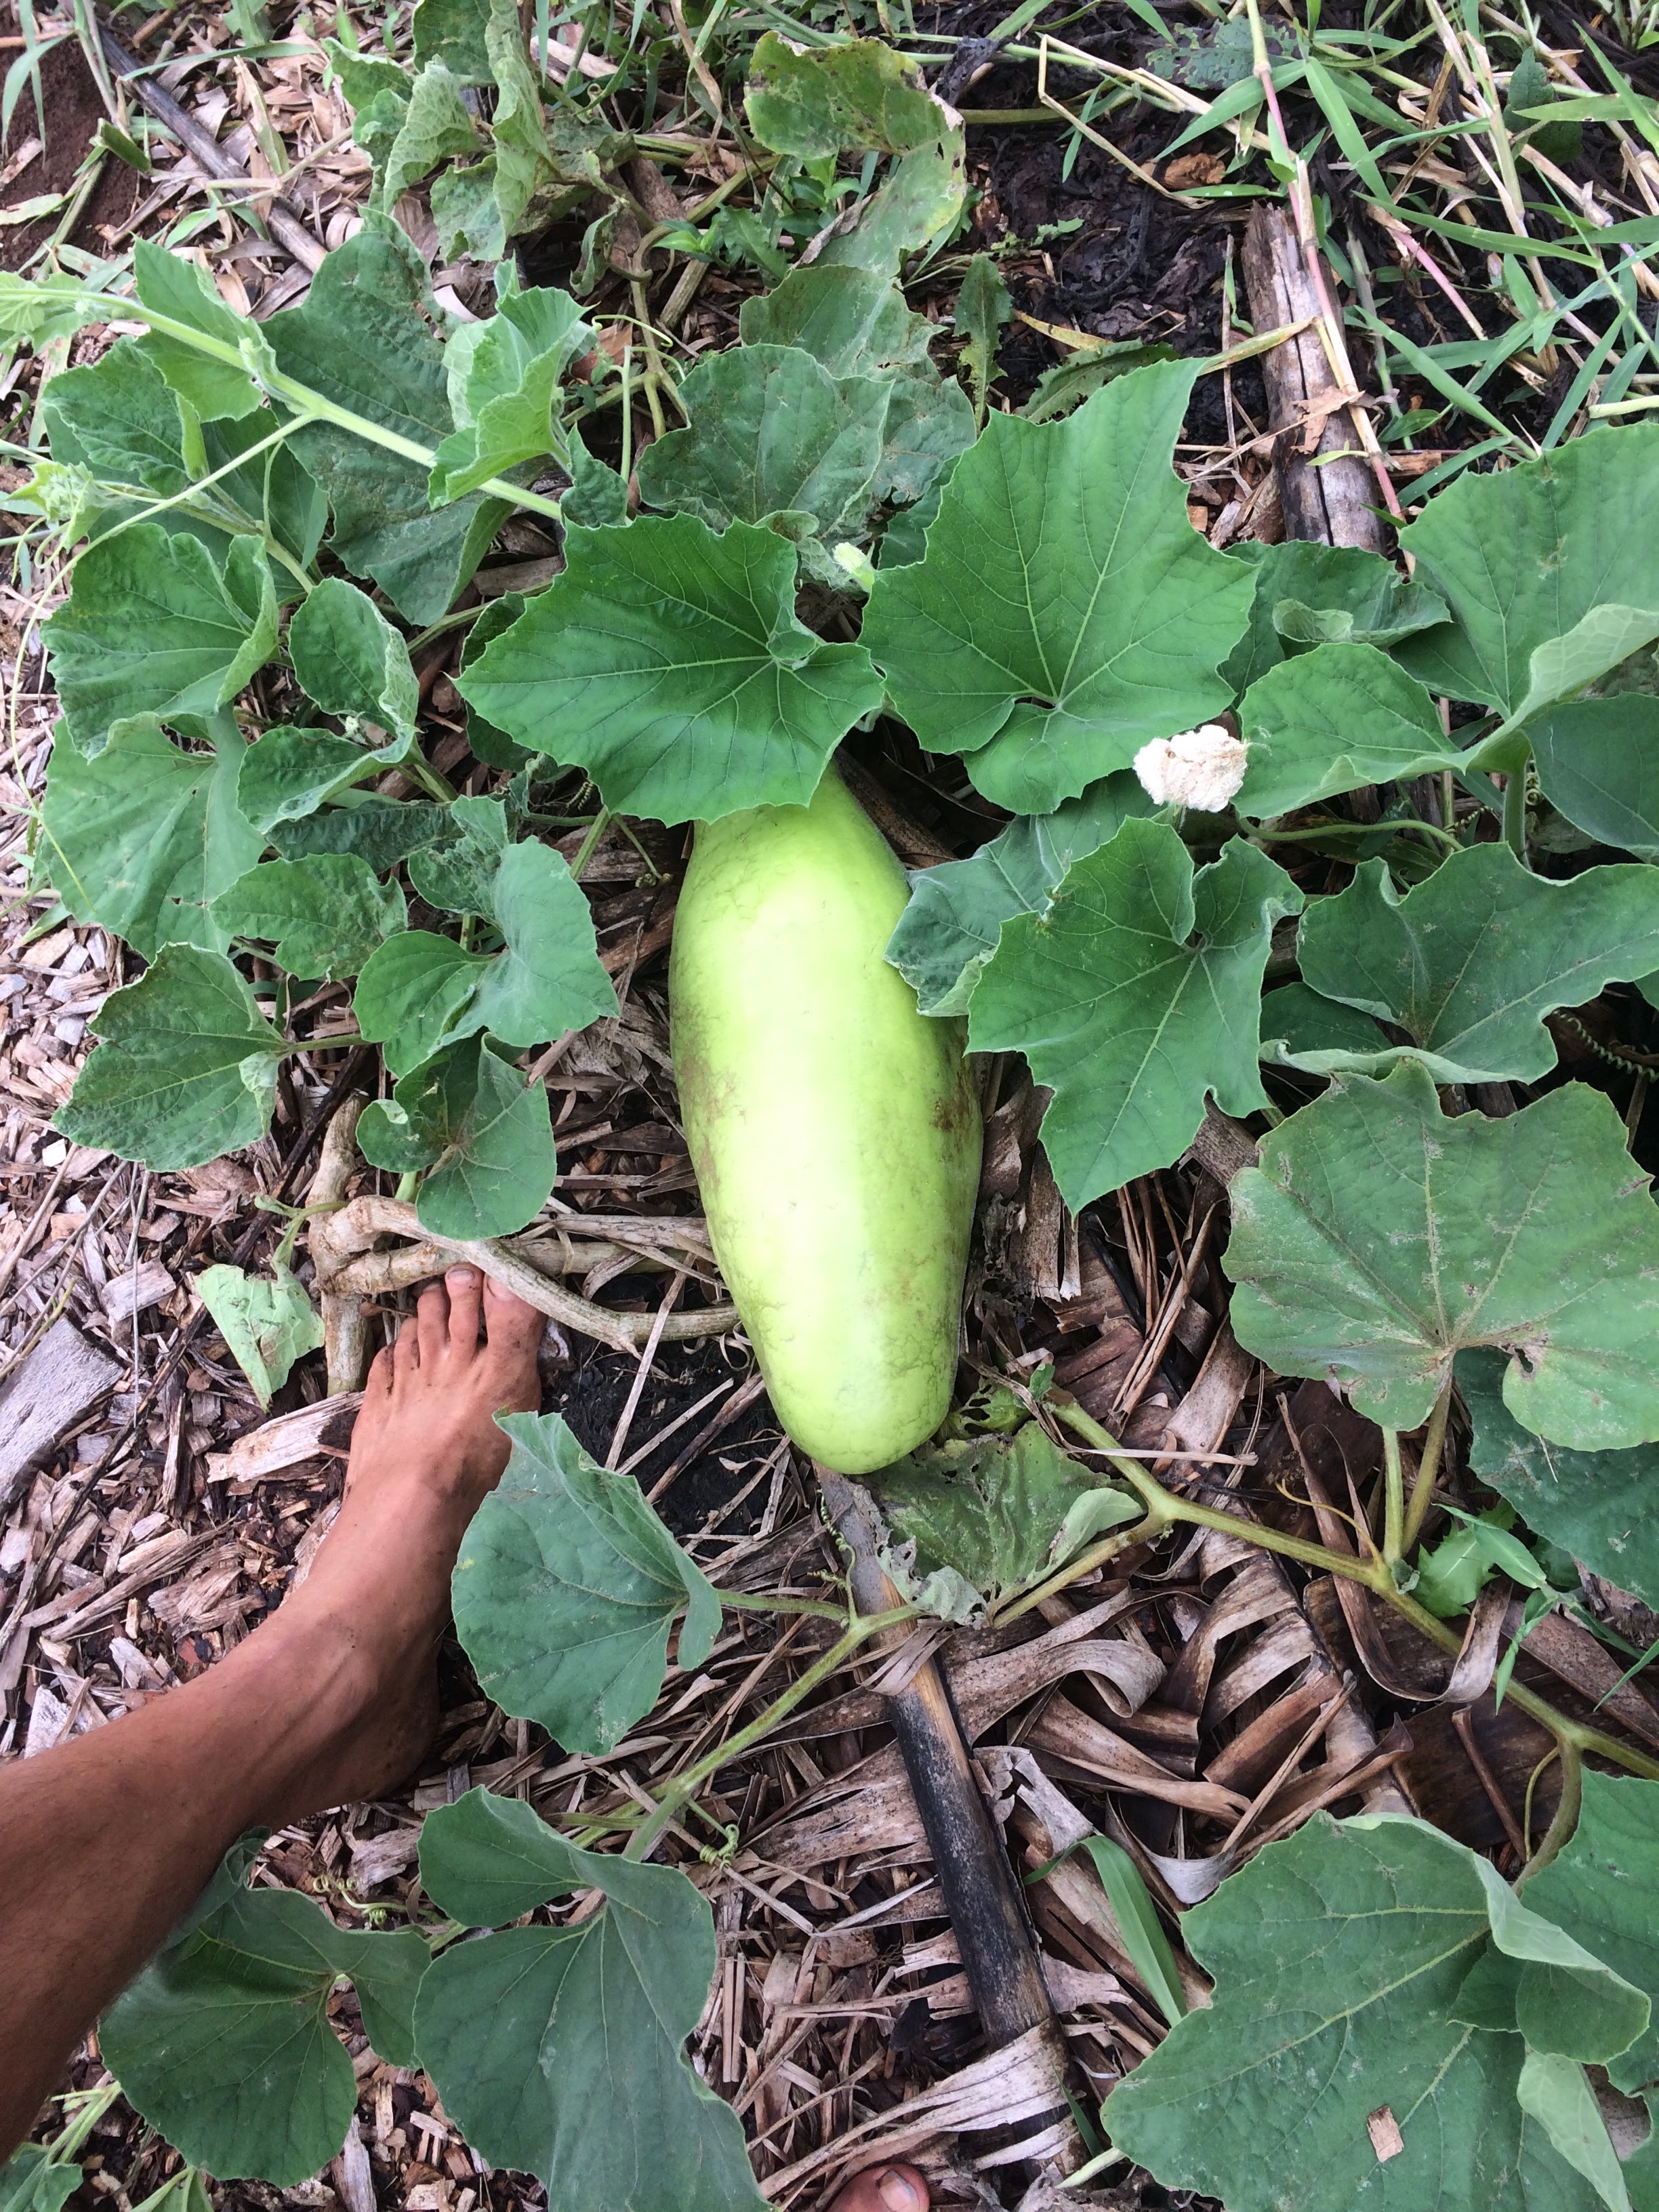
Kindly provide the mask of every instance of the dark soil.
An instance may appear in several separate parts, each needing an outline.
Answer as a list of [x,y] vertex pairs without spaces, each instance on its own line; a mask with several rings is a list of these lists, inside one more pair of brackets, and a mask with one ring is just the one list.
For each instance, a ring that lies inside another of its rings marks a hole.
[[[79,44],[70,37],[52,47],[39,64],[44,117],[37,116],[33,90],[27,84],[14,108],[9,128],[0,148],[6,162],[32,138],[44,141],[42,149],[0,192],[0,210],[12,209],[34,198],[70,191],[106,109]],[[144,179],[113,156],[106,156],[103,170],[70,234],[70,241],[96,254],[108,251],[99,226],[116,228],[129,220],[143,191]],[[23,270],[51,238],[62,216],[62,210],[23,224],[0,226],[0,269]],[[21,31],[13,0],[0,0],[0,35],[15,39]],[[9,69],[16,59],[16,48],[0,49]]]

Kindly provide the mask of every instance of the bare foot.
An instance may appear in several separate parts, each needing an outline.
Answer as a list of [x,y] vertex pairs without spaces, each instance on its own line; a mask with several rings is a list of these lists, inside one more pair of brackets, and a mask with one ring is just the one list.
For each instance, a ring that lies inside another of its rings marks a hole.
[[543,1316],[470,1267],[459,1267],[424,1290],[394,1346],[373,1362],[353,1438],[341,1511],[303,1585],[292,1593],[270,1626],[307,1635],[331,1632],[341,1646],[352,1721],[343,1739],[322,1761],[307,1793],[317,1807],[379,1795],[408,1772],[428,1744],[436,1718],[434,1660],[448,1610],[450,1574],[468,1522],[505,1468],[510,1446],[494,1419],[496,1413],[534,1410],[540,1401],[536,1362]]
[[927,2212],[931,2199],[927,2182],[919,2171],[909,2164],[896,2163],[872,2167],[855,2175],[834,2199],[827,2212]]

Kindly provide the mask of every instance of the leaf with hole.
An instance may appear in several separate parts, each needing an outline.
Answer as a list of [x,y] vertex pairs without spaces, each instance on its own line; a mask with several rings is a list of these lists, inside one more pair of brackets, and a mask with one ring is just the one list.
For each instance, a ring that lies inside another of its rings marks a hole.
[[970,858],[912,872],[910,898],[887,946],[885,957],[916,989],[922,1012],[950,1017],[965,1013],[985,963],[995,951],[1002,923],[1018,913],[1045,914],[1052,892],[1073,863],[1111,840],[1125,819],[1152,814],[1154,803],[1131,772],[1107,777],[1047,815],[1018,817]]
[[416,2030],[422,2057],[448,2112],[489,2160],[542,2178],[553,2203],[627,2206],[634,2212],[763,2212],[738,2118],[685,2063],[683,2047],[703,2008],[717,1961],[711,1908],[680,1871],[582,1850],[557,1836],[525,1804],[477,1790],[429,1815],[422,1836],[422,1879],[441,1909],[471,1926],[516,1917],[549,1899],[592,1887],[604,1893],[603,1907],[573,1924],[514,1928],[450,1948],[435,1960],[419,1993]]
[[760,804],[805,804],[816,787],[830,754],[854,722],[879,702],[880,687],[863,645],[823,644],[794,617],[795,551],[771,532],[738,521],[718,537],[693,516],[644,519],[621,529],[568,531],[564,571],[459,678],[458,689],[491,721],[526,747],[588,770],[611,808],[672,822],[713,818]]
[[1244,629],[1255,580],[1241,564],[1212,550],[1188,523],[1182,487],[1170,465],[1194,378],[1191,363],[1149,368],[1117,381],[1064,422],[1039,426],[993,413],[981,438],[953,468],[921,562],[878,572],[861,636],[886,678],[890,701],[928,750],[969,755],[969,773],[985,795],[1018,811],[1047,811],[1115,769],[1128,767],[1142,744],[1196,725],[1226,705],[1231,694],[1216,672]]
[[1260,1168],[1245,1170],[1230,1186],[1235,1223],[1224,1264],[1237,1286],[1231,1312],[1238,1340],[1279,1373],[1330,1378],[1343,1384],[1357,1409],[1380,1423],[1407,1431],[1426,1419],[1457,1352],[1485,1345],[1509,1355],[1501,1392],[1509,1411],[1532,1432],[1588,1452],[1626,1448],[1659,1437],[1659,1384],[1649,1354],[1659,1311],[1659,1212],[1626,1150],[1621,1120],[1606,1097],[1569,1084],[1505,1118],[1443,1115],[1429,1072],[1407,1060],[1384,1082],[1346,1075],[1261,1141]]
[[1490,843],[1453,854],[1425,880],[1401,896],[1381,859],[1361,862],[1346,890],[1315,902],[1303,920],[1297,949],[1303,978],[1315,991],[1404,1030],[1407,1046],[1379,1040],[1367,1050],[1328,1049],[1297,1055],[1295,1064],[1315,1070],[1381,1073],[1405,1054],[1418,1058],[1440,1084],[1539,1079],[1555,1066],[1557,1054],[1544,1018],[1557,1008],[1586,1004],[1610,981],[1634,979],[1659,968],[1659,872],[1637,864],[1595,867],[1565,882],[1553,882],[1524,868],[1504,845]]
[[1023,1050],[1036,1079],[1055,1093],[1042,1122],[1043,1143],[1062,1194],[1073,1209],[1139,1175],[1171,1164],[1191,1141],[1211,1095],[1230,1113],[1246,1114],[1265,1103],[1258,1069],[1260,991],[1275,921],[1300,908],[1302,895],[1281,869],[1257,848],[1231,840],[1218,861],[1196,872],[1177,833],[1164,823],[1128,819],[1100,850],[1073,863],[1044,915],[1019,915],[1004,922],[996,951],[982,971],[969,1008],[969,1042],[975,1051]]
[[268,1411],[273,1393],[285,1382],[295,1361],[324,1344],[324,1328],[309,1296],[289,1267],[276,1261],[269,1278],[251,1276],[237,1267],[222,1264],[205,1268],[195,1279],[195,1288],[263,1407]]
[[337,1928],[314,1901],[291,1892],[246,1887],[246,1875],[264,1832],[257,1831],[232,1850],[185,1922],[100,2022],[100,2045],[131,2104],[185,2158],[222,2179],[256,2178],[288,2189],[308,2180],[339,2151],[357,2100],[352,2065],[327,2014],[330,1994],[341,1976],[353,1979],[369,2041],[391,2065],[412,2065],[415,1995],[430,1954],[416,1932],[355,1933]]
[[54,740],[41,816],[39,854],[42,868],[71,914],[114,932],[148,960],[167,942],[187,942],[224,951],[229,933],[214,908],[217,896],[257,861],[264,840],[239,807],[240,774],[247,752],[228,716],[216,722],[219,750],[187,752],[173,743],[153,717],[142,715],[115,724],[102,750],[89,759],[60,731]]
[[110,994],[92,1024],[100,1042],[82,1068],[70,1097],[53,1123],[76,1143],[100,1146],[155,1169],[174,1170],[198,1165],[255,1142],[265,1133],[274,1105],[276,1062],[290,1048],[266,1020],[246,983],[223,954],[180,944],[166,945],[141,980]]
[[926,89],[918,66],[878,40],[857,38],[825,46],[805,49],[769,30],[763,33],[754,50],[744,103],[751,130],[769,151],[817,161],[853,147],[900,155],[937,141],[945,119],[939,105]]
[[596,1754],[609,1752],[655,1702],[663,1680],[670,1628],[682,1613],[676,1664],[684,1668],[702,1664],[720,1629],[720,1604],[705,1578],[671,1536],[631,1476],[610,1472],[591,1459],[558,1414],[501,1416],[514,1448],[507,1470],[469,1527],[452,1582],[457,1631],[485,1690],[507,1712],[539,1721],[567,1749]]

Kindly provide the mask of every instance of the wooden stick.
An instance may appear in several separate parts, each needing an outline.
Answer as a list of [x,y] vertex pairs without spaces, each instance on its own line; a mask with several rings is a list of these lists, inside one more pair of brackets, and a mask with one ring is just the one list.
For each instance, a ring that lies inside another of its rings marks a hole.
[[[886,1705],[930,1847],[945,1909],[956,1934],[960,1956],[988,2048],[998,2049],[1040,2027],[1054,2060],[1055,2113],[1063,2112],[1068,2052],[1045,1985],[1024,1899],[1003,1843],[987,1810],[944,1675],[935,1661],[928,1657],[902,1686],[887,1692]],[[866,1499],[847,1478],[815,1466],[828,1516],[851,1556],[850,1587],[860,1613],[883,1612],[903,1601],[880,1564],[877,1536]],[[913,1632],[901,1626],[883,1640],[884,1650],[902,1644]]]

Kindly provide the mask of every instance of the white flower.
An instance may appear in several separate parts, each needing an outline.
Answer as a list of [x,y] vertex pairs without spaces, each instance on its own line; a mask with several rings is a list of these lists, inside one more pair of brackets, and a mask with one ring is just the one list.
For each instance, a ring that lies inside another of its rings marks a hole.
[[1247,747],[1218,723],[1206,723],[1193,730],[1148,744],[1134,756],[1133,769],[1145,791],[1158,803],[1174,804],[1206,811],[1219,811],[1228,805],[1243,784],[1247,763]]

